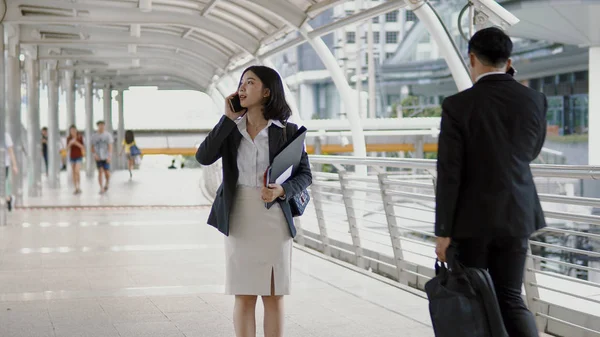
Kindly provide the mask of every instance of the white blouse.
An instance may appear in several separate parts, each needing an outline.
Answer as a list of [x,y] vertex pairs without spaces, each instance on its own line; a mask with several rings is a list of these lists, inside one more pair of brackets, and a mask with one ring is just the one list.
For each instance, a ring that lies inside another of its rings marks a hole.
[[237,160],[237,164],[239,172],[238,185],[253,187],[263,187],[264,174],[269,165],[269,140],[268,129],[273,123],[282,129],[284,127],[280,121],[274,120],[269,120],[267,126],[257,134],[253,141],[247,131],[247,116],[245,115],[236,121],[238,129],[243,136],[238,149]]

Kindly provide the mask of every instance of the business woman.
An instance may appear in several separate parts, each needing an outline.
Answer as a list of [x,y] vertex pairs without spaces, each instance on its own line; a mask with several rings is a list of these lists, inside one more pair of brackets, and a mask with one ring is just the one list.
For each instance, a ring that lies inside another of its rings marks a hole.
[[[236,337],[252,337],[256,336],[255,311],[257,296],[261,296],[264,304],[264,325],[265,337],[283,337],[284,316],[283,309],[283,296],[290,294],[292,249],[292,240],[296,233],[289,203],[290,198],[309,186],[312,180],[307,154],[303,152],[301,162],[295,174],[281,185],[275,184],[264,187],[263,174],[284,142],[284,132],[288,132],[287,138],[291,137],[299,127],[287,122],[292,112],[286,101],[281,78],[275,70],[262,66],[254,66],[244,70],[237,92],[228,97],[225,103],[225,114],[199,147],[196,157],[200,164],[209,165],[222,157],[223,183],[219,188],[207,222],[225,235],[226,271],[225,293],[235,295],[233,319]],[[237,94],[244,110],[238,113],[234,112],[228,101]],[[277,201],[270,209],[265,209],[265,202]]]

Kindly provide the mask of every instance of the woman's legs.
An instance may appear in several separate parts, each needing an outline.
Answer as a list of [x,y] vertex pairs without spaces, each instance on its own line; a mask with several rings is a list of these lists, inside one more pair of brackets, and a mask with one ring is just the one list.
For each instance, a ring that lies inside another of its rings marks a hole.
[[283,337],[284,325],[284,307],[283,296],[275,296],[274,277],[272,270],[271,279],[271,296],[262,296],[264,311],[264,331],[265,337]]
[[256,337],[256,328],[255,309],[257,300],[257,296],[245,295],[235,295],[235,301],[233,318],[236,337]]
[[130,175],[130,179],[132,177],[132,173],[134,166],[134,157],[129,155],[128,156],[128,167]]
[[81,164],[80,162],[76,162],[72,164],[73,180],[73,181],[75,188],[75,193],[79,193],[80,191],[80,172]]

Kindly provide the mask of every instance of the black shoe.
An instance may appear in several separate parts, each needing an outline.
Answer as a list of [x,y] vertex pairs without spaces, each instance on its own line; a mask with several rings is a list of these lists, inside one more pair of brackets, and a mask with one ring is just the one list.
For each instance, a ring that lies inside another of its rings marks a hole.
[[7,202],[8,211],[10,211],[8,212],[12,211],[12,200],[13,200],[12,196],[10,196]]

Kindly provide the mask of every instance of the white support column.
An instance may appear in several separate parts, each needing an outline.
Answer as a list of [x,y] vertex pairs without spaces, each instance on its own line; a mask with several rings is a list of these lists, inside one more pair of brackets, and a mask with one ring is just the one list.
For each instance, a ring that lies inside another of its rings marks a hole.
[[126,169],[127,166],[125,160],[124,156],[118,156],[118,154],[121,148],[124,138],[125,133],[124,118],[124,90],[120,89],[117,96],[118,106],[118,123],[117,142],[116,146],[113,152],[117,154],[118,157],[118,169]]
[[[5,156],[6,148],[5,150],[6,114],[6,108],[5,104],[0,104],[0,167],[6,167]],[[5,170],[0,170],[0,226],[7,226],[7,221],[6,192],[5,194],[6,182]],[[0,79],[5,78],[5,47],[4,43],[0,43]],[[5,102],[6,95],[5,92],[5,80],[0,80],[0,98],[0,102]],[[4,25],[0,23],[0,37],[4,38]]]
[[105,125],[105,129],[111,136],[112,141],[113,145],[113,149],[111,159],[111,170],[114,171],[115,167],[116,149],[114,139],[113,127],[112,118],[112,90],[110,86],[108,86],[103,89],[103,108]]
[[369,95],[368,114],[369,118],[377,118],[376,109],[376,99],[376,86],[375,69],[374,48],[373,27],[372,20],[369,20],[368,27],[367,39],[368,51],[368,89]]
[[425,0],[405,0],[408,6],[425,26],[438,46],[441,54],[444,58],[451,72],[456,85],[460,92],[471,87],[472,83],[468,71],[465,67],[460,55],[456,51],[449,36],[446,34],[443,23],[437,17]]
[[[351,88],[347,81],[334,56],[320,37],[315,38],[311,38],[307,35],[312,29],[307,23],[298,30],[307,40],[330,73],[334,83],[344,104],[346,112],[351,128],[354,155],[358,157],[366,157],[366,146],[363,128],[353,93]],[[356,172],[360,174],[366,175],[367,171],[366,166],[361,165],[356,167]]]
[[40,128],[40,110],[39,101],[40,97],[39,82],[39,61],[37,58],[37,48],[33,47],[31,51],[31,55],[27,56],[25,66],[26,70],[27,90],[27,111],[28,123],[27,128],[28,150],[28,171],[29,175],[28,180],[28,195],[31,197],[37,197],[41,195],[41,178],[42,172],[41,168],[42,162],[42,150]]
[[91,149],[92,145],[91,141],[94,130],[93,117],[93,85],[91,76],[87,73],[84,78],[85,90],[85,137],[84,142],[85,146],[86,158],[86,176],[89,180],[93,177],[94,169],[94,160]]
[[[66,137],[70,136],[69,135],[69,130],[71,125],[76,125],[76,119],[75,102],[76,98],[74,78],[74,70],[66,70],[64,74],[64,84],[67,114],[66,119],[66,127],[65,125]],[[70,155],[70,151],[71,150],[67,149],[66,161],[68,178],[67,177],[68,186],[74,186],[71,178],[72,174],[72,169],[69,161]],[[66,60],[66,64],[68,67],[72,67],[74,63],[70,60]]]
[[59,175],[61,163],[60,150],[59,144],[60,140],[59,119],[59,110],[58,71],[56,62],[50,62],[47,64],[48,80],[48,161],[48,180],[50,188],[56,188],[60,187],[60,180]]
[[[588,136],[588,153],[589,157],[588,161],[589,165],[600,165],[600,46],[596,46],[589,49],[589,68],[588,79],[589,83],[588,108],[589,123]],[[592,282],[600,282],[600,273],[590,271],[588,280]],[[596,268],[600,268],[600,262],[594,261],[590,263],[590,267]],[[595,197],[600,196],[600,187],[596,187]]]
[[[355,46],[356,47],[355,54],[355,69],[356,81],[357,103],[358,113],[361,117],[363,119],[367,117],[366,112],[363,108],[362,93],[362,76],[363,78],[362,69],[362,49],[363,43],[362,39],[364,30],[363,29],[363,23],[359,22],[356,27]],[[361,12],[363,9],[363,0],[356,0],[356,8],[357,12]]]
[[24,153],[22,136],[21,107],[21,76],[20,59],[19,32],[18,25],[8,25],[6,33],[7,40],[8,40],[6,57],[6,83],[7,121],[7,130],[13,141],[13,148],[20,174],[11,174],[11,192],[15,197],[15,205],[21,205],[23,197],[22,171],[24,173],[23,160]]
[[589,137],[589,145],[588,149],[589,157],[589,165],[600,165],[600,46],[596,46],[589,49],[589,104],[589,129],[588,133]]

